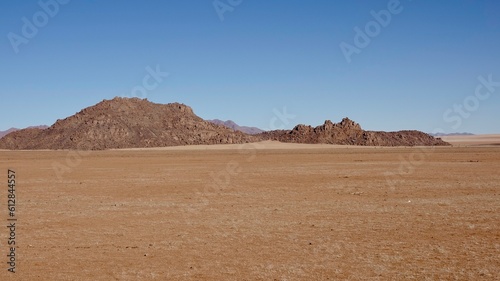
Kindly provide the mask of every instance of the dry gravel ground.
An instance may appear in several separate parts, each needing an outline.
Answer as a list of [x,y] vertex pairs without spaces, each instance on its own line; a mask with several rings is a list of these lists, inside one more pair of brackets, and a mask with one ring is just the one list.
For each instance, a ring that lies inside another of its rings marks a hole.
[[[0,171],[4,178],[0,191],[1,225],[7,225],[7,168],[14,168],[17,174],[17,274],[7,272],[7,227],[0,227],[0,280],[500,280],[500,147],[443,147],[433,150],[421,148],[365,148],[264,143],[244,147],[230,146],[92,152],[82,156],[68,151],[0,152]],[[57,177],[52,165],[67,166]]]

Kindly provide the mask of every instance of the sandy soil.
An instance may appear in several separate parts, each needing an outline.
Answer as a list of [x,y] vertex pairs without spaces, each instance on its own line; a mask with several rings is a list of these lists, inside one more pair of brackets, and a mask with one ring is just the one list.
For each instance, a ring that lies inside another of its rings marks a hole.
[[443,140],[455,146],[500,146],[500,134],[495,134],[497,135],[491,134],[493,135],[481,135],[459,136],[448,136],[442,137]]
[[126,149],[116,149],[113,151],[150,151],[165,150],[172,151],[212,150],[293,150],[302,149],[306,150],[311,149],[322,149],[341,148],[376,149],[380,147],[368,146],[355,146],[341,145],[319,144],[311,144],[289,143],[284,143],[277,141],[262,141],[262,142],[243,144],[219,145],[199,145],[181,146],[177,146],[157,148],[148,148]]
[[256,145],[201,148],[104,151],[78,154],[66,151],[0,152],[0,169],[4,184],[0,189],[1,225],[7,226],[7,168],[17,172],[17,274],[7,272],[7,227],[0,227],[0,280],[500,280],[500,147],[386,148],[366,148],[319,146],[295,146],[266,143]]

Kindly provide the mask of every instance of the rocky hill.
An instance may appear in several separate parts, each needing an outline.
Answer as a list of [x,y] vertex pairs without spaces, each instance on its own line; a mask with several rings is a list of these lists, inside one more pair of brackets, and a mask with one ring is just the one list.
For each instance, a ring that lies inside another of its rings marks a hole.
[[225,126],[235,131],[240,131],[247,134],[253,135],[258,134],[264,132],[264,131],[260,129],[255,127],[241,126],[237,124],[233,121],[232,120],[224,121],[217,119],[213,119],[215,120],[207,120],[210,122],[216,124]]
[[322,125],[314,128],[306,125],[297,125],[293,130],[279,130],[267,132],[257,135],[262,139],[293,143],[303,143],[316,144],[320,143],[327,144],[353,145],[370,146],[440,146],[449,144],[438,138],[435,138],[425,133],[418,131],[379,132],[373,131],[366,131],[362,129],[360,125],[345,117],[340,123],[333,123],[328,120]]
[[177,103],[162,105],[135,98],[115,98],[111,100],[105,100],[74,115],[63,120],[59,120],[53,125],[46,129],[39,129],[33,128],[16,131],[0,139],[0,149],[73,149],[96,150],[119,148],[162,147],[171,146],[207,144],[221,144],[244,143],[258,140],[241,132],[236,132],[224,126],[213,124],[195,115],[190,107]]
[[275,140],[283,142],[304,143],[317,144],[315,143],[372,146],[427,146],[450,145],[440,139],[418,131],[380,132],[362,130],[361,126],[345,117],[340,123],[334,123],[327,121],[322,125],[314,128],[306,125],[298,125],[292,130],[280,130],[251,135],[236,131],[223,125],[214,124],[195,115],[190,107],[179,103],[165,104],[156,104],[148,101],[135,98],[115,98],[111,100],[105,100],[74,115],[63,120],[59,120],[53,125],[45,129],[41,128],[29,128],[13,132],[0,139],[0,149],[23,149],[27,150],[40,149],[70,149],[99,150],[119,148],[136,148],[210,144],[236,144],[269,140]]

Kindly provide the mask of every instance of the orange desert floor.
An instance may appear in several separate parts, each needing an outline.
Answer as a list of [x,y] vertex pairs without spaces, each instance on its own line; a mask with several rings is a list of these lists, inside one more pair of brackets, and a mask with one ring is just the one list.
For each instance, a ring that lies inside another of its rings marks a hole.
[[[377,148],[318,145],[288,145],[276,143],[257,144],[156,149],[118,150],[98,152],[40,151],[0,151],[0,183],[0,280],[500,280],[500,147]],[[9,168],[16,174],[15,274],[9,272],[8,190],[7,177]]]

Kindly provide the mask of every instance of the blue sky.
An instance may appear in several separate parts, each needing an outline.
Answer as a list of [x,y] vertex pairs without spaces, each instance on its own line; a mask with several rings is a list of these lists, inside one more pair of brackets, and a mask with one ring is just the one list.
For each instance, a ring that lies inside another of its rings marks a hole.
[[[428,132],[440,129],[446,132],[500,133],[500,2],[493,0],[459,0],[453,1],[409,0],[343,1],[321,0],[311,1],[217,0],[217,11],[213,0],[139,1],[56,0],[20,1],[0,1],[0,98],[0,130],[43,124],[50,125],[104,99],[137,96],[159,103],[181,102],[193,107],[196,114],[205,119],[231,119],[242,125],[258,126],[265,129],[290,128],[299,123],[318,125],[328,119],[337,122],[346,116],[360,123],[364,129],[391,131],[405,129],[416,129]],[[358,50],[347,59],[340,46],[343,42]],[[156,80],[147,75],[157,68],[168,75]],[[361,44],[357,37],[367,36],[370,44]],[[479,78],[492,81],[488,88]],[[280,118],[285,108],[289,118]],[[381,15],[378,22],[371,11]],[[357,35],[356,26],[364,33]],[[49,3],[45,10],[40,3]]]

